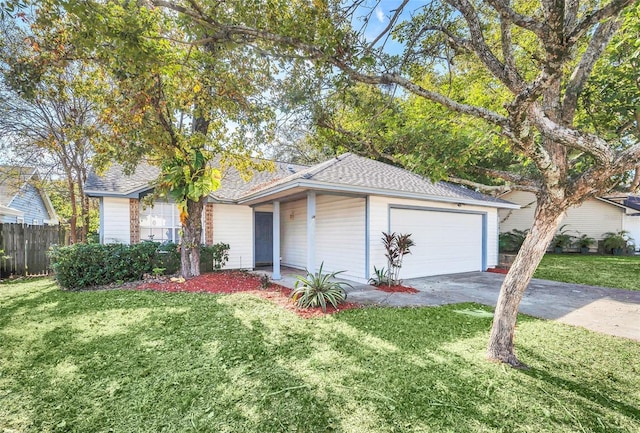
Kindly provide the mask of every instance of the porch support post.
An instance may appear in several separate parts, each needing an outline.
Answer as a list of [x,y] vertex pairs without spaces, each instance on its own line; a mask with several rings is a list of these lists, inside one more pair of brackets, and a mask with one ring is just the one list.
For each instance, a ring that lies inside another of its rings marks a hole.
[[316,217],[316,193],[310,190],[307,194],[307,271],[310,273],[314,273],[316,269],[315,259],[316,245],[316,227],[315,223]]
[[280,257],[280,201],[273,201],[273,242],[272,240],[273,247],[273,265],[272,280],[281,280]]

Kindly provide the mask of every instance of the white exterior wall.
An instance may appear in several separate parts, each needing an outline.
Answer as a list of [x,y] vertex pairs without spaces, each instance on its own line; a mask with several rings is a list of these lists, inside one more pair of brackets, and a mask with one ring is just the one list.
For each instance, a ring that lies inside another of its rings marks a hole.
[[376,266],[377,268],[386,267],[385,251],[381,240],[382,232],[389,232],[389,209],[392,205],[421,207],[426,208],[437,208],[465,212],[477,212],[486,213],[487,233],[487,266],[492,267],[496,266],[498,262],[498,214],[496,208],[467,205],[463,205],[459,207],[454,203],[444,203],[429,201],[391,198],[376,196],[369,196],[369,216],[370,220],[369,231],[369,252],[370,250],[369,276],[373,275],[373,267]]
[[[602,239],[605,232],[616,232],[623,229],[623,221],[624,209],[614,205],[603,202],[597,199],[588,199],[580,206],[569,209],[567,215],[561,223],[561,226],[566,225],[564,229],[574,236],[585,234],[597,240]],[[500,232],[508,232],[514,229],[525,230],[529,229],[533,221],[536,206],[534,193],[515,191],[500,198],[525,206],[533,202],[530,206],[518,210],[506,209],[500,209]]]
[[317,267],[324,262],[323,272],[332,272],[345,271],[339,275],[350,280],[365,281],[366,267],[366,211],[364,198],[358,198],[328,195],[318,195],[316,201],[316,241],[315,262]]
[[102,228],[101,226],[103,243],[119,243],[130,244],[130,219],[129,198],[102,197],[103,202],[102,209],[104,215],[101,216]]
[[306,230],[307,208],[306,199],[298,200],[297,201],[282,203],[280,211],[281,237],[281,265],[302,269],[306,268],[307,241]]
[[255,212],[273,212],[273,204],[269,203],[270,204],[265,204],[257,206],[253,208]]
[[623,230],[628,231],[630,236],[633,240],[632,242],[636,245],[636,251],[640,246],[640,215],[636,213],[639,211],[629,209],[623,218]]
[[214,204],[213,209],[213,243],[223,242],[229,244],[230,248],[229,253],[229,259],[225,267],[227,269],[252,268],[254,263],[253,254],[253,209],[248,206],[223,204]]

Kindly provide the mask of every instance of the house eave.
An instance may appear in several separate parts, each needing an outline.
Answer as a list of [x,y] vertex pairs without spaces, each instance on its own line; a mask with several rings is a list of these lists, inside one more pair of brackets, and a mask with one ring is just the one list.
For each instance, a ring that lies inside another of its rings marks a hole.
[[24,216],[24,212],[7,206],[0,205],[0,215],[7,216],[11,216],[22,217]]
[[153,188],[145,187],[125,192],[108,191],[100,190],[85,190],[85,195],[92,197],[101,197],[124,198],[140,198],[141,194]]
[[297,179],[292,181],[242,197],[237,202],[238,204],[255,205],[278,198],[286,196],[289,191],[294,192],[298,192],[305,189],[310,190],[367,195],[374,195],[398,198],[425,200],[446,203],[450,203],[470,205],[486,207],[512,209],[520,209],[519,205],[511,203],[501,203],[470,199],[466,198],[450,197],[382,189],[355,186],[306,180]]

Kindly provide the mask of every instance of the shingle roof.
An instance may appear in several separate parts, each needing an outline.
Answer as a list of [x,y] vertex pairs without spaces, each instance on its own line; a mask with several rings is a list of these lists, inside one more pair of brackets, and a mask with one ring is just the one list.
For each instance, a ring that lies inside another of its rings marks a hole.
[[[432,182],[428,179],[401,168],[348,153],[310,167],[276,162],[274,171],[255,172],[249,181],[244,181],[236,169],[229,169],[224,173],[220,188],[211,194],[214,199],[225,201],[235,201],[262,193],[297,180],[306,180],[321,184],[342,185],[369,190],[376,190],[391,195],[399,193],[406,193],[432,197],[489,202],[499,204],[510,204],[506,201],[446,182]],[[156,167],[141,162],[133,175],[125,176],[120,165],[114,165],[102,176],[90,173],[86,188],[91,195],[102,195],[106,194],[123,195],[139,192],[151,187],[150,183],[158,176],[160,170]]]
[[[114,164],[101,176],[92,171],[88,176],[86,187],[87,192],[93,195],[111,194],[116,195],[126,195],[147,190],[152,187],[151,183],[157,178],[160,172],[159,167],[142,162],[137,167],[134,173],[125,176],[122,166]],[[307,166],[275,162],[274,171],[254,171],[251,178],[246,182],[235,168],[229,168],[223,174],[220,188],[211,194],[213,198],[223,201],[234,201],[249,190],[258,186],[289,175],[294,171],[305,169]]]
[[297,179],[302,179],[331,184],[339,184],[391,192],[411,193],[430,196],[483,201],[505,204],[509,202],[471,190],[461,186],[442,181],[434,183],[428,179],[404,169],[349,153],[340,156],[320,164],[307,168],[262,188],[249,191],[248,196]]

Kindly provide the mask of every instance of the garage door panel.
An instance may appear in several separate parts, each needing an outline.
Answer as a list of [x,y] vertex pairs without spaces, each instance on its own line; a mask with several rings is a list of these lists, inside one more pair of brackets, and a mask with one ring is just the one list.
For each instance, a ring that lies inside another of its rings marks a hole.
[[412,253],[405,256],[402,270],[400,274],[402,278],[407,278],[482,270],[482,234],[483,230],[482,215],[452,212],[445,212],[429,210],[405,209],[391,208],[391,230],[398,233],[410,233],[416,245],[411,249]]

